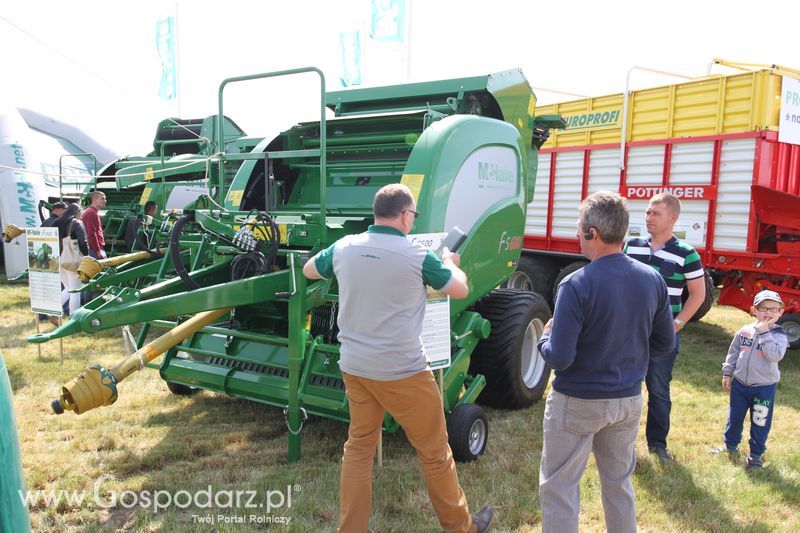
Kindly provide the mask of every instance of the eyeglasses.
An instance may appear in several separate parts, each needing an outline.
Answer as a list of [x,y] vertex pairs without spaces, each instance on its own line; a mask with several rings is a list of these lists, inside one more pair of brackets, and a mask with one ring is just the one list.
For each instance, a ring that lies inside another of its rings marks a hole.
[[408,209],[406,210],[404,210],[403,213],[408,212],[409,212],[413,213],[415,220],[420,214],[420,213],[414,210]]
[[780,312],[782,308],[780,307],[770,307],[760,306],[762,307],[757,307],[757,310],[761,312],[770,312],[775,313]]

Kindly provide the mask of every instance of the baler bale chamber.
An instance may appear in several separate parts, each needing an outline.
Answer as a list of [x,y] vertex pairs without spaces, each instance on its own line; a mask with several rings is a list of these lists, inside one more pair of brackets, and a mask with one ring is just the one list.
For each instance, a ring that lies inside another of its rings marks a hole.
[[[116,400],[116,383],[165,350],[159,371],[173,393],[187,394],[204,389],[284,408],[287,419],[290,462],[300,458],[300,433],[307,415],[349,421],[347,398],[338,365],[336,280],[306,282],[301,269],[307,259],[345,234],[364,232],[373,221],[371,207],[376,190],[389,183],[407,183],[417,199],[418,216],[411,234],[442,233],[457,225],[469,235],[461,249],[461,266],[469,277],[470,297],[450,302],[451,365],[443,370],[441,383],[452,450],[458,460],[473,460],[483,453],[489,433],[485,412],[473,402],[507,408],[527,407],[541,397],[550,374],[535,346],[551,311],[536,293],[496,289],[516,268],[521,250],[527,204],[531,201],[538,149],[551,127],[560,127],[560,117],[534,117],[535,96],[519,69],[486,76],[326,93],[323,73],[314,67],[226,79],[219,87],[219,124],[223,123],[223,93],[228,84],[295,74],[317,74],[320,81],[320,121],[297,124],[272,139],[262,139],[251,152],[214,154],[220,173],[208,181],[220,203],[211,198],[196,203],[210,208],[184,210],[171,228],[167,253],[142,266],[168,274],[146,287],[110,286],[53,332],[29,338],[35,342],[131,324],[142,324],[138,342],[140,366],[120,363],[110,371],[91,367],[64,387],[55,408],[82,412]],[[154,349],[143,341],[151,327],[171,329],[192,314],[231,309],[209,326],[204,322]],[[222,174],[226,160],[239,165],[232,181]],[[400,426],[387,415],[383,428],[392,432]],[[80,394],[79,388],[94,391],[106,386],[106,395]]]

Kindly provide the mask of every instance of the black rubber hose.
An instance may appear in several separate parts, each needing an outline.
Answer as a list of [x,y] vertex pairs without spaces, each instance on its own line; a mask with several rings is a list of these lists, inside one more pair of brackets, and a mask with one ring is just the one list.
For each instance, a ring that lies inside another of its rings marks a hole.
[[248,253],[236,256],[231,262],[231,279],[236,280],[243,279],[255,275],[263,274],[267,269],[266,257],[259,251],[248,252]]
[[44,222],[45,221],[47,217],[45,215],[43,210],[45,206],[45,202],[44,200],[40,200],[38,206],[38,212],[40,220],[40,224]]
[[173,226],[170,232],[169,243],[169,251],[173,265],[173,267],[178,275],[190,291],[201,288],[189,275],[185,266],[180,257],[180,239],[184,226],[188,223],[194,220],[193,214],[185,214],[178,219]]

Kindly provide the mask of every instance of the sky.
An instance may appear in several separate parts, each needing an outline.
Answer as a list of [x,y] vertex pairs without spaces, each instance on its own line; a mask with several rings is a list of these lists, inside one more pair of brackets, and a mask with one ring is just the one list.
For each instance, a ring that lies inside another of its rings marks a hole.
[[[0,104],[29,108],[77,126],[121,154],[142,155],[151,149],[156,124],[165,117],[201,118],[216,113],[219,83],[228,77],[315,65],[324,71],[329,91],[337,88],[341,70],[340,33],[366,27],[370,0],[230,0],[213,2],[205,0],[72,1],[28,0],[21,2],[3,2],[0,8],[0,45],[3,51],[3,75],[0,79]],[[520,67],[542,103],[575,99],[549,90],[594,96],[623,92],[630,67],[641,66],[692,76],[705,75],[712,58],[800,68],[800,52],[795,29],[800,17],[800,1],[676,0],[667,3],[643,0],[542,2],[533,0],[408,0],[408,64],[389,69],[396,83],[479,75]],[[311,74],[291,78],[232,85],[225,89],[225,112],[251,136],[272,136],[299,121],[319,118],[319,81]],[[157,96],[161,70],[156,48],[156,20],[176,13],[178,29],[178,101],[164,101]],[[677,79],[635,72],[632,76],[633,87],[665,85]],[[718,66],[711,72],[726,72]]]

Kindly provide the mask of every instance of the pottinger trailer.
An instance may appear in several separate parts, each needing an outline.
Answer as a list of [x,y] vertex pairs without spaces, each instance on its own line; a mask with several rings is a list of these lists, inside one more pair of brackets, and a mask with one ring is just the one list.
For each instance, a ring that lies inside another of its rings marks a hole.
[[[580,254],[575,225],[578,205],[587,195],[598,190],[615,190],[629,199],[631,210],[630,236],[646,235],[644,215],[649,198],[665,190],[682,199],[682,210],[675,233],[698,249],[707,271],[707,288],[721,284],[718,302],[748,311],[755,292],[765,288],[779,292],[787,306],[781,322],[789,334],[792,348],[800,344],[800,145],[785,142],[786,133],[800,117],[800,72],[776,66],[755,66],[756,70],[744,70],[741,65],[719,62],[742,69],[734,75],[714,75],[670,85],[538,107],[537,114],[562,114],[567,129],[554,131],[540,152],[534,198],[527,211],[523,254],[517,271],[507,282],[508,287],[533,289],[552,301],[555,288],[564,276],[587,263]],[[713,290],[707,290],[709,296],[694,318],[699,319],[711,307]]]

